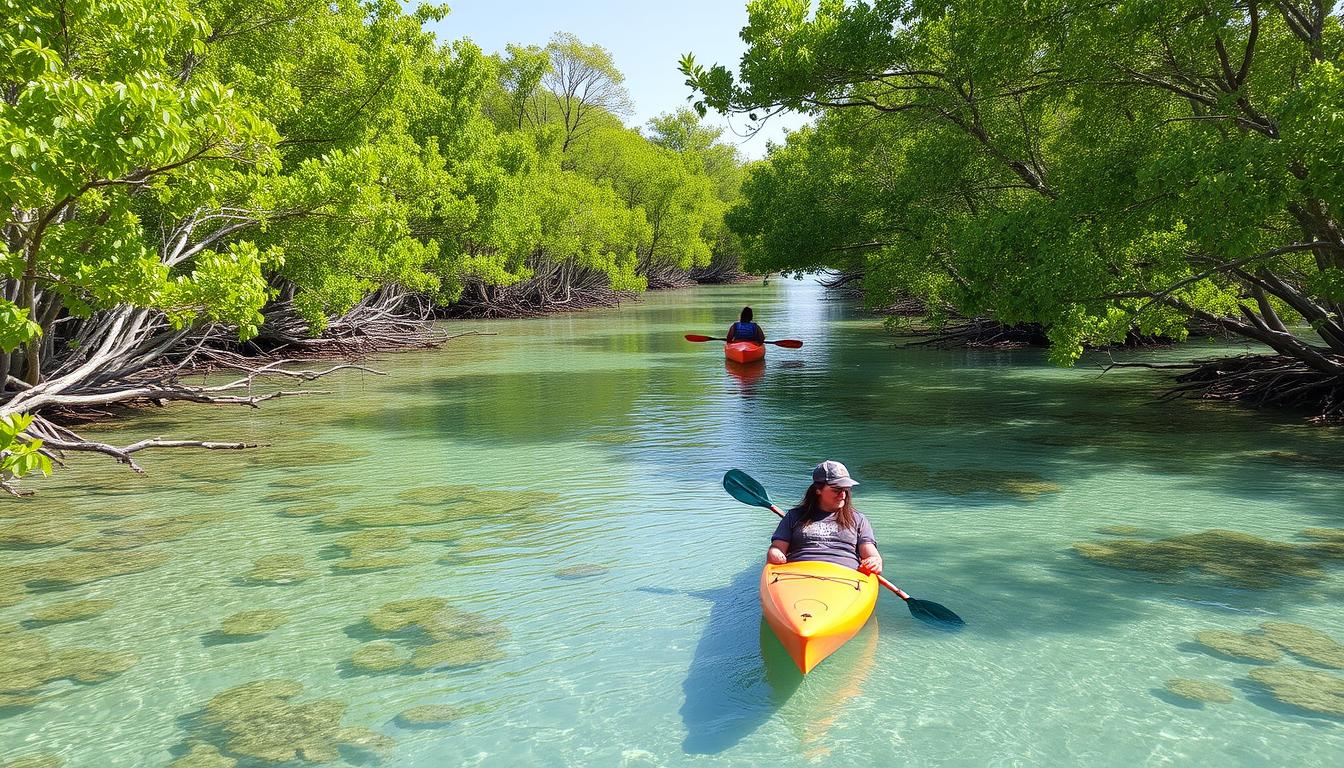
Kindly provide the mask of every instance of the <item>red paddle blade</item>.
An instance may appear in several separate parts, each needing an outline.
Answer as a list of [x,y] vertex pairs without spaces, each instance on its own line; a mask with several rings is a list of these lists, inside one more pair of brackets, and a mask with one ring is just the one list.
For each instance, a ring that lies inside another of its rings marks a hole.
[[799,340],[789,339],[785,339],[781,340],[778,340],[767,342],[781,347],[797,349],[803,347],[803,342]]
[[690,334],[686,334],[684,338],[688,341],[695,342],[702,342],[714,340],[712,337],[702,335]]

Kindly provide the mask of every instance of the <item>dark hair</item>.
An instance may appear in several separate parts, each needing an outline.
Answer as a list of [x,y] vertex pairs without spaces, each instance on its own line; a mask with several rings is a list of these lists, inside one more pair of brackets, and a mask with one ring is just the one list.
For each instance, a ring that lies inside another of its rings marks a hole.
[[[810,521],[812,517],[820,512],[819,501],[819,490],[828,484],[821,482],[814,482],[808,488],[798,506],[803,509],[803,519],[802,523],[805,527]],[[856,511],[852,503],[852,488],[844,490],[847,491],[844,502],[839,510],[835,514],[835,519],[838,526],[845,529],[853,529],[857,528],[855,516]]]
[[752,322],[753,317],[753,313],[752,309],[748,306],[743,308],[740,317],[740,321],[745,322]]

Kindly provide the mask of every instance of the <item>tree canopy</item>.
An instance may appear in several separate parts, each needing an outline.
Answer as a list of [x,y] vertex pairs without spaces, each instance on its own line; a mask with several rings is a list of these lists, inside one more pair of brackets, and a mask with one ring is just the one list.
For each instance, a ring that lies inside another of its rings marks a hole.
[[[0,272],[0,370],[0,412],[11,434],[44,439],[51,450],[78,442],[45,421],[16,420],[51,405],[134,397],[198,399],[152,378],[157,365],[185,365],[205,350],[252,339],[252,350],[298,343],[333,331],[374,334],[377,324],[397,316],[428,317],[425,307],[456,305],[495,307],[514,289],[505,311],[563,305],[584,292],[642,290],[652,271],[708,264],[722,226],[724,180],[737,171],[736,157],[711,167],[699,158],[724,157],[717,145],[667,149],[621,124],[630,104],[619,73],[605,50],[562,32],[544,46],[512,45],[501,55],[487,55],[469,41],[441,42],[422,25],[446,16],[446,7],[426,6],[408,14],[395,0],[122,0],[37,3],[0,0]],[[634,180],[647,170],[652,181],[645,191],[633,192]],[[19,437],[1,450],[18,457]]]
[[748,264],[757,269],[808,269],[838,265],[863,271],[875,301],[911,293],[946,311],[1046,325],[1057,361],[1073,362],[1087,344],[1114,343],[1133,331],[1183,337],[1190,321],[1211,324],[1256,341],[1324,378],[1344,374],[1344,241],[1339,228],[1341,158],[1344,154],[1341,28],[1332,4],[1317,2],[1171,2],[1166,0],[1080,5],[1059,0],[947,2],[757,0],[748,4],[747,51],[736,74],[722,66],[702,67],[688,54],[681,63],[701,110],[744,111],[761,119],[779,108],[817,113],[817,127],[799,132],[749,174],[742,203],[729,219],[746,244]]

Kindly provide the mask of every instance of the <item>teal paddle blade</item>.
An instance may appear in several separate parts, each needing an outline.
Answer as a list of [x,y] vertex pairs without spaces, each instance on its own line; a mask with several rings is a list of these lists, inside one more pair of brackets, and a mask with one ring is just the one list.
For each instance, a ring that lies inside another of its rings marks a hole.
[[913,617],[924,622],[949,629],[958,628],[964,625],[964,620],[955,613],[939,603],[911,598],[907,601],[907,605]]
[[747,504],[769,508],[772,504],[764,487],[744,472],[737,469],[731,469],[724,475],[723,484],[726,491],[737,500]]

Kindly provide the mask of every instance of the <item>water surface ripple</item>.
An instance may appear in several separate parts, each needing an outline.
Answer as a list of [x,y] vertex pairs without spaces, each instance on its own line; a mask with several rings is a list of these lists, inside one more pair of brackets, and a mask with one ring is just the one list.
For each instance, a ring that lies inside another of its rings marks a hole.
[[[804,281],[656,293],[618,310],[472,326],[497,335],[461,338],[436,351],[388,355],[369,363],[391,375],[341,374],[313,386],[331,394],[275,401],[256,411],[179,406],[141,413],[119,435],[261,440],[272,447],[249,452],[145,454],[145,478],[87,456],[44,484],[37,499],[0,504],[0,644],[47,649],[43,668],[67,675],[36,686],[0,670],[0,761],[47,753],[73,767],[166,766],[198,744],[237,752],[255,736],[243,722],[212,726],[205,705],[222,692],[253,680],[297,680],[303,690],[273,710],[282,713],[325,698],[345,703],[340,726],[371,729],[396,741],[369,749],[344,733],[334,765],[755,766],[778,761],[814,765],[1252,765],[1335,766],[1344,752],[1344,719],[1283,703],[1250,676],[1267,664],[1220,653],[1194,640],[1204,630],[1259,635],[1261,622],[1301,623],[1344,641],[1340,562],[1317,552],[1311,564],[1263,584],[1227,562],[1202,572],[1112,568],[1078,556],[1076,542],[1147,541],[1226,529],[1285,544],[1273,555],[1287,562],[1314,542],[1303,530],[1343,528],[1344,439],[1293,420],[1200,403],[1154,403],[1161,379],[1148,370],[1098,372],[1105,355],[1068,370],[1049,367],[1040,351],[897,349],[876,320]],[[863,633],[803,679],[761,623],[755,583],[775,517],[731,500],[718,484],[726,468],[746,469],[786,508],[803,493],[809,468],[823,457],[843,460],[859,480],[858,503],[874,522],[892,581],[967,618],[966,630],[951,634],[914,622],[902,602],[885,593]],[[802,338],[802,350],[771,348],[764,366],[727,365],[717,345],[685,343],[682,333],[720,334],[749,302],[772,338]],[[278,611],[281,626],[241,638],[221,633],[224,618],[246,611]],[[70,622],[34,621],[36,612],[78,599],[112,601],[102,614]],[[79,647],[135,659],[128,669],[98,682],[69,679],[99,660]],[[1165,688],[1176,677],[1218,684],[1231,700],[1198,704]],[[384,607],[427,597],[425,623],[388,632]],[[375,673],[355,662],[390,643],[404,667]],[[1128,354],[1145,360],[1182,360],[1220,350],[1191,346]],[[414,724],[398,714],[423,706],[452,707],[436,727]],[[1344,676],[1289,652],[1276,665]],[[335,736],[297,733],[311,745]]]

